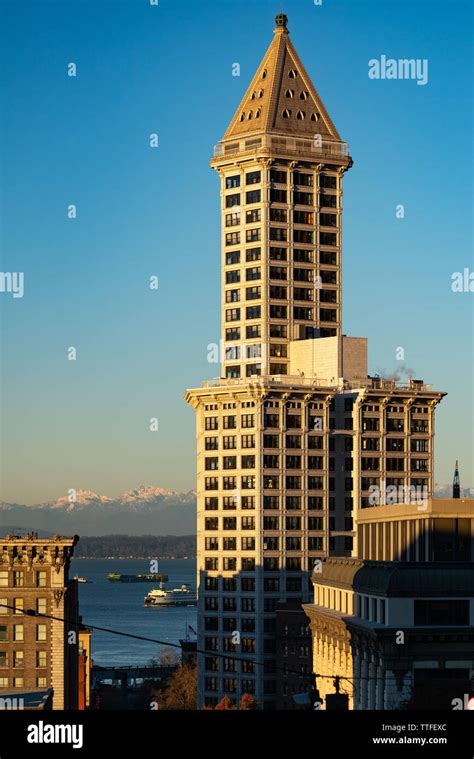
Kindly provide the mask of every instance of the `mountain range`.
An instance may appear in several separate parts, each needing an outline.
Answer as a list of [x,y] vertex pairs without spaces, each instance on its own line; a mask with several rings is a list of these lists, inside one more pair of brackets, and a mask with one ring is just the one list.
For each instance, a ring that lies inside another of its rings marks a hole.
[[0,502],[0,534],[7,529],[30,530],[71,535],[95,536],[108,534],[145,535],[188,535],[196,533],[196,495],[194,491],[184,492],[177,492],[158,487],[142,487],[124,492],[115,498],[98,494],[89,490],[77,490],[76,494],[62,496],[53,501],[27,506],[14,503]]
[[[98,494],[89,490],[78,490],[73,496],[62,496],[53,501],[28,506],[0,501],[0,532],[33,530],[41,533],[92,536],[116,534],[135,536],[148,535],[167,535],[188,536],[196,533],[196,491],[178,492],[159,487],[142,486],[123,493],[115,498]],[[436,498],[450,498],[452,494],[452,485],[436,484],[434,494]],[[461,498],[474,498],[474,489],[462,488]]]

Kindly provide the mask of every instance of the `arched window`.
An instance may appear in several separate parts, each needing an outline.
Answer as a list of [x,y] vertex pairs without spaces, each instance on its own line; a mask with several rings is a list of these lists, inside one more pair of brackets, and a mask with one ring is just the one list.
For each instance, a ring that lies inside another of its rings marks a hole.
[[289,72],[289,78],[292,79],[296,79],[298,75],[298,72],[295,70],[291,69]]
[[245,120],[245,115],[244,111],[241,115],[240,120],[241,122]]
[[298,111],[296,117],[299,120],[304,120],[306,115],[305,112],[301,111]]
[[303,90],[300,94],[300,99],[303,100],[307,100],[309,96],[309,94],[308,92]]
[[287,98],[293,98],[294,96],[294,90],[290,89],[287,89],[285,94]]
[[291,110],[285,109],[282,114],[283,118],[287,119],[291,117]]
[[315,122],[319,120],[319,114],[315,112],[313,112],[311,116],[311,121]]

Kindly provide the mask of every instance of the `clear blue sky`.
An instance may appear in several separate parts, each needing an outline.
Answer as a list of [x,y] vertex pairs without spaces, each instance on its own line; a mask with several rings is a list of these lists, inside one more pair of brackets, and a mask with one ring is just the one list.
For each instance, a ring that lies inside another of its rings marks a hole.
[[[2,271],[25,271],[25,295],[21,300],[0,293],[2,349],[2,499],[27,504],[57,497],[71,488],[87,488],[110,495],[143,484],[190,490],[195,482],[195,430],[193,413],[183,401],[183,391],[218,373],[207,361],[207,344],[219,340],[219,191],[217,175],[207,165],[214,145],[223,134],[271,39],[279,0],[161,0],[155,8],[147,0],[58,2],[1,2],[2,195],[1,200]],[[370,371],[397,369],[396,347],[404,346],[406,363],[421,378],[450,393],[438,409],[436,481],[450,482],[455,458],[460,458],[462,486],[473,486],[472,335],[473,293],[451,293],[451,273],[474,267],[472,256],[472,3],[419,0],[324,1],[318,8],[311,0],[284,0],[292,39],[342,137],[349,142],[355,163],[344,182],[344,332],[369,338]],[[429,83],[424,87],[411,81],[369,80],[368,60],[381,57],[429,59]],[[160,147],[152,150],[147,142],[151,132],[158,132]],[[68,220],[66,211],[70,203],[77,204],[77,220]],[[405,204],[405,220],[395,219],[395,205]],[[159,276],[159,292],[149,290],[149,276]],[[149,432],[149,418],[159,418],[159,432]],[[69,62],[77,64],[77,78],[66,76]],[[67,361],[68,346],[77,348],[77,361]],[[231,76],[234,62],[241,63],[241,78]]]

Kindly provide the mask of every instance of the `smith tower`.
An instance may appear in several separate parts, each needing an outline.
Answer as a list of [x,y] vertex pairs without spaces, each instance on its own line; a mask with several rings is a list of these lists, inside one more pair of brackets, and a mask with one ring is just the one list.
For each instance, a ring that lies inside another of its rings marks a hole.
[[286,664],[278,659],[276,635],[276,605],[305,603],[312,597],[311,571],[319,558],[330,555],[352,556],[358,510],[374,504],[383,505],[395,492],[404,503],[411,492],[423,503],[433,489],[434,410],[443,395],[419,379],[403,383],[367,375],[367,339],[342,335],[341,270],[342,178],[353,162],[289,39],[286,16],[278,15],[273,39],[210,164],[220,175],[222,226],[222,343],[224,347],[221,376],[185,393],[187,401],[196,411],[197,465],[198,649],[199,705],[214,705],[226,694],[237,702],[243,693],[253,693],[262,708],[275,708]]
[[342,176],[352,163],[347,146],[341,139],[300,60],[289,36],[286,16],[279,14],[272,42],[222,140],[216,147],[211,164],[219,173],[221,183],[222,243],[222,305],[223,377],[241,378],[259,375],[287,375],[289,371],[289,344],[291,340],[341,335],[341,242]]

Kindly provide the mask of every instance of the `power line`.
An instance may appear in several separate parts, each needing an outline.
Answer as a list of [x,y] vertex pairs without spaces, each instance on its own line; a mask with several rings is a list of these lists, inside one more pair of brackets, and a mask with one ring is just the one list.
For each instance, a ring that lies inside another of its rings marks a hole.
[[[178,648],[182,650],[182,644],[147,637],[95,625],[91,625],[81,621],[80,622],[58,617],[48,614],[38,612],[32,608],[26,610],[7,604],[0,603],[0,607],[10,609],[18,613],[19,612],[26,616],[49,619],[67,624],[73,627],[95,630],[133,639],[154,643],[168,647]],[[196,648],[196,653],[215,658],[232,659],[239,661],[252,663],[258,666],[264,666],[265,662],[254,659],[244,658],[240,655],[229,652],[229,654],[204,650]],[[323,674],[319,673],[310,673],[306,675],[300,671],[277,666],[274,670],[281,671],[285,674],[293,674],[297,675],[301,678],[308,678],[335,679],[336,675]],[[353,681],[356,679],[339,676],[341,680]],[[359,678],[360,679],[375,680],[384,678],[373,677]]]

